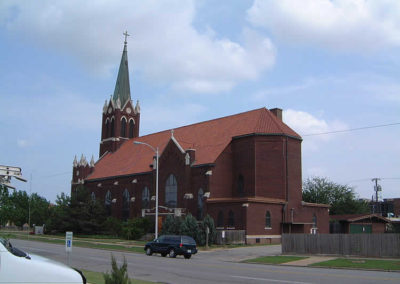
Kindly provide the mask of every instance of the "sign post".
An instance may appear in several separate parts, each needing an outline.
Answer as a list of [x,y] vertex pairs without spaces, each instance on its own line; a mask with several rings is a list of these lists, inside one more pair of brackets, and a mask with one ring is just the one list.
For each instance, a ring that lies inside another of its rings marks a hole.
[[69,267],[70,265],[70,253],[72,250],[73,234],[73,232],[66,232],[66,240],[65,245],[67,256],[68,262]]

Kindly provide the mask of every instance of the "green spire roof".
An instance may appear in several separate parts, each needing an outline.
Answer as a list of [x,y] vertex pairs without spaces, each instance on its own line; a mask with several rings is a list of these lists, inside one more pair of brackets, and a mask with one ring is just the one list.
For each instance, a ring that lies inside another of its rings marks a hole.
[[131,100],[130,92],[129,73],[128,66],[127,47],[127,43],[126,39],[128,35],[126,31],[124,34],[125,36],[124,47],[120,64],[118,75],[114,92],[113,96],[113,100],[115,103],[119,97],[121,104],[121,106],[124,106],[127,101]]

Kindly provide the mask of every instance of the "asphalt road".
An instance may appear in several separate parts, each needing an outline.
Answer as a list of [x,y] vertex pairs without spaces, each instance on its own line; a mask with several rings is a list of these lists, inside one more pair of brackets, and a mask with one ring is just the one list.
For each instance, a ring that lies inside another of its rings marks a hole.
[[[198,253],[188,260],[180,256],[174,259],[157,255],[149,256],[140,254],[74,247],[70,257],[70,266],[94,271],[105,272],[110,270],[110,258],[112,253],[121,264],[124,257],[127,259],[129,275],[133,278],[165,283],[188,283],[192,284],[201,283],[289,283],[295,284],[316,283],[332,284],[345,283],[400,283],[400,273],[356,270],[328,269],[249,264],[236,262],[244,259],[264,255],[274,255],[280,253],[280,246],[265,246],[203,252]],[[67,259],[64,246],[46,243],[17,240],[12,240],[13,245],[31,254],[37,254],[55,260],[66,263]]]

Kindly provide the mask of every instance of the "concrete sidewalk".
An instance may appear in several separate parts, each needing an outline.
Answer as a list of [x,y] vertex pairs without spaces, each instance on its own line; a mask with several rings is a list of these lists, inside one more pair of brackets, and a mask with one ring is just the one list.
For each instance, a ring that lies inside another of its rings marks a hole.
[[282,265],[293,266],[304,266],[302,267],[308,266],[312,264],[327,261],[332,260],[337,258],[338,257],[322,256],[311,256],[305,259],[294,261],[280,264]]

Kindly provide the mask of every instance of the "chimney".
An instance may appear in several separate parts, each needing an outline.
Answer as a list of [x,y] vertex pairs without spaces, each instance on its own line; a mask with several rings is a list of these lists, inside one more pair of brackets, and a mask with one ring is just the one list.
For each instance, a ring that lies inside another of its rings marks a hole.
[[282,109],[278,108],[272,108],[274,109],[270,109],[270,113],[271,111],[281,122],[282,120]]

